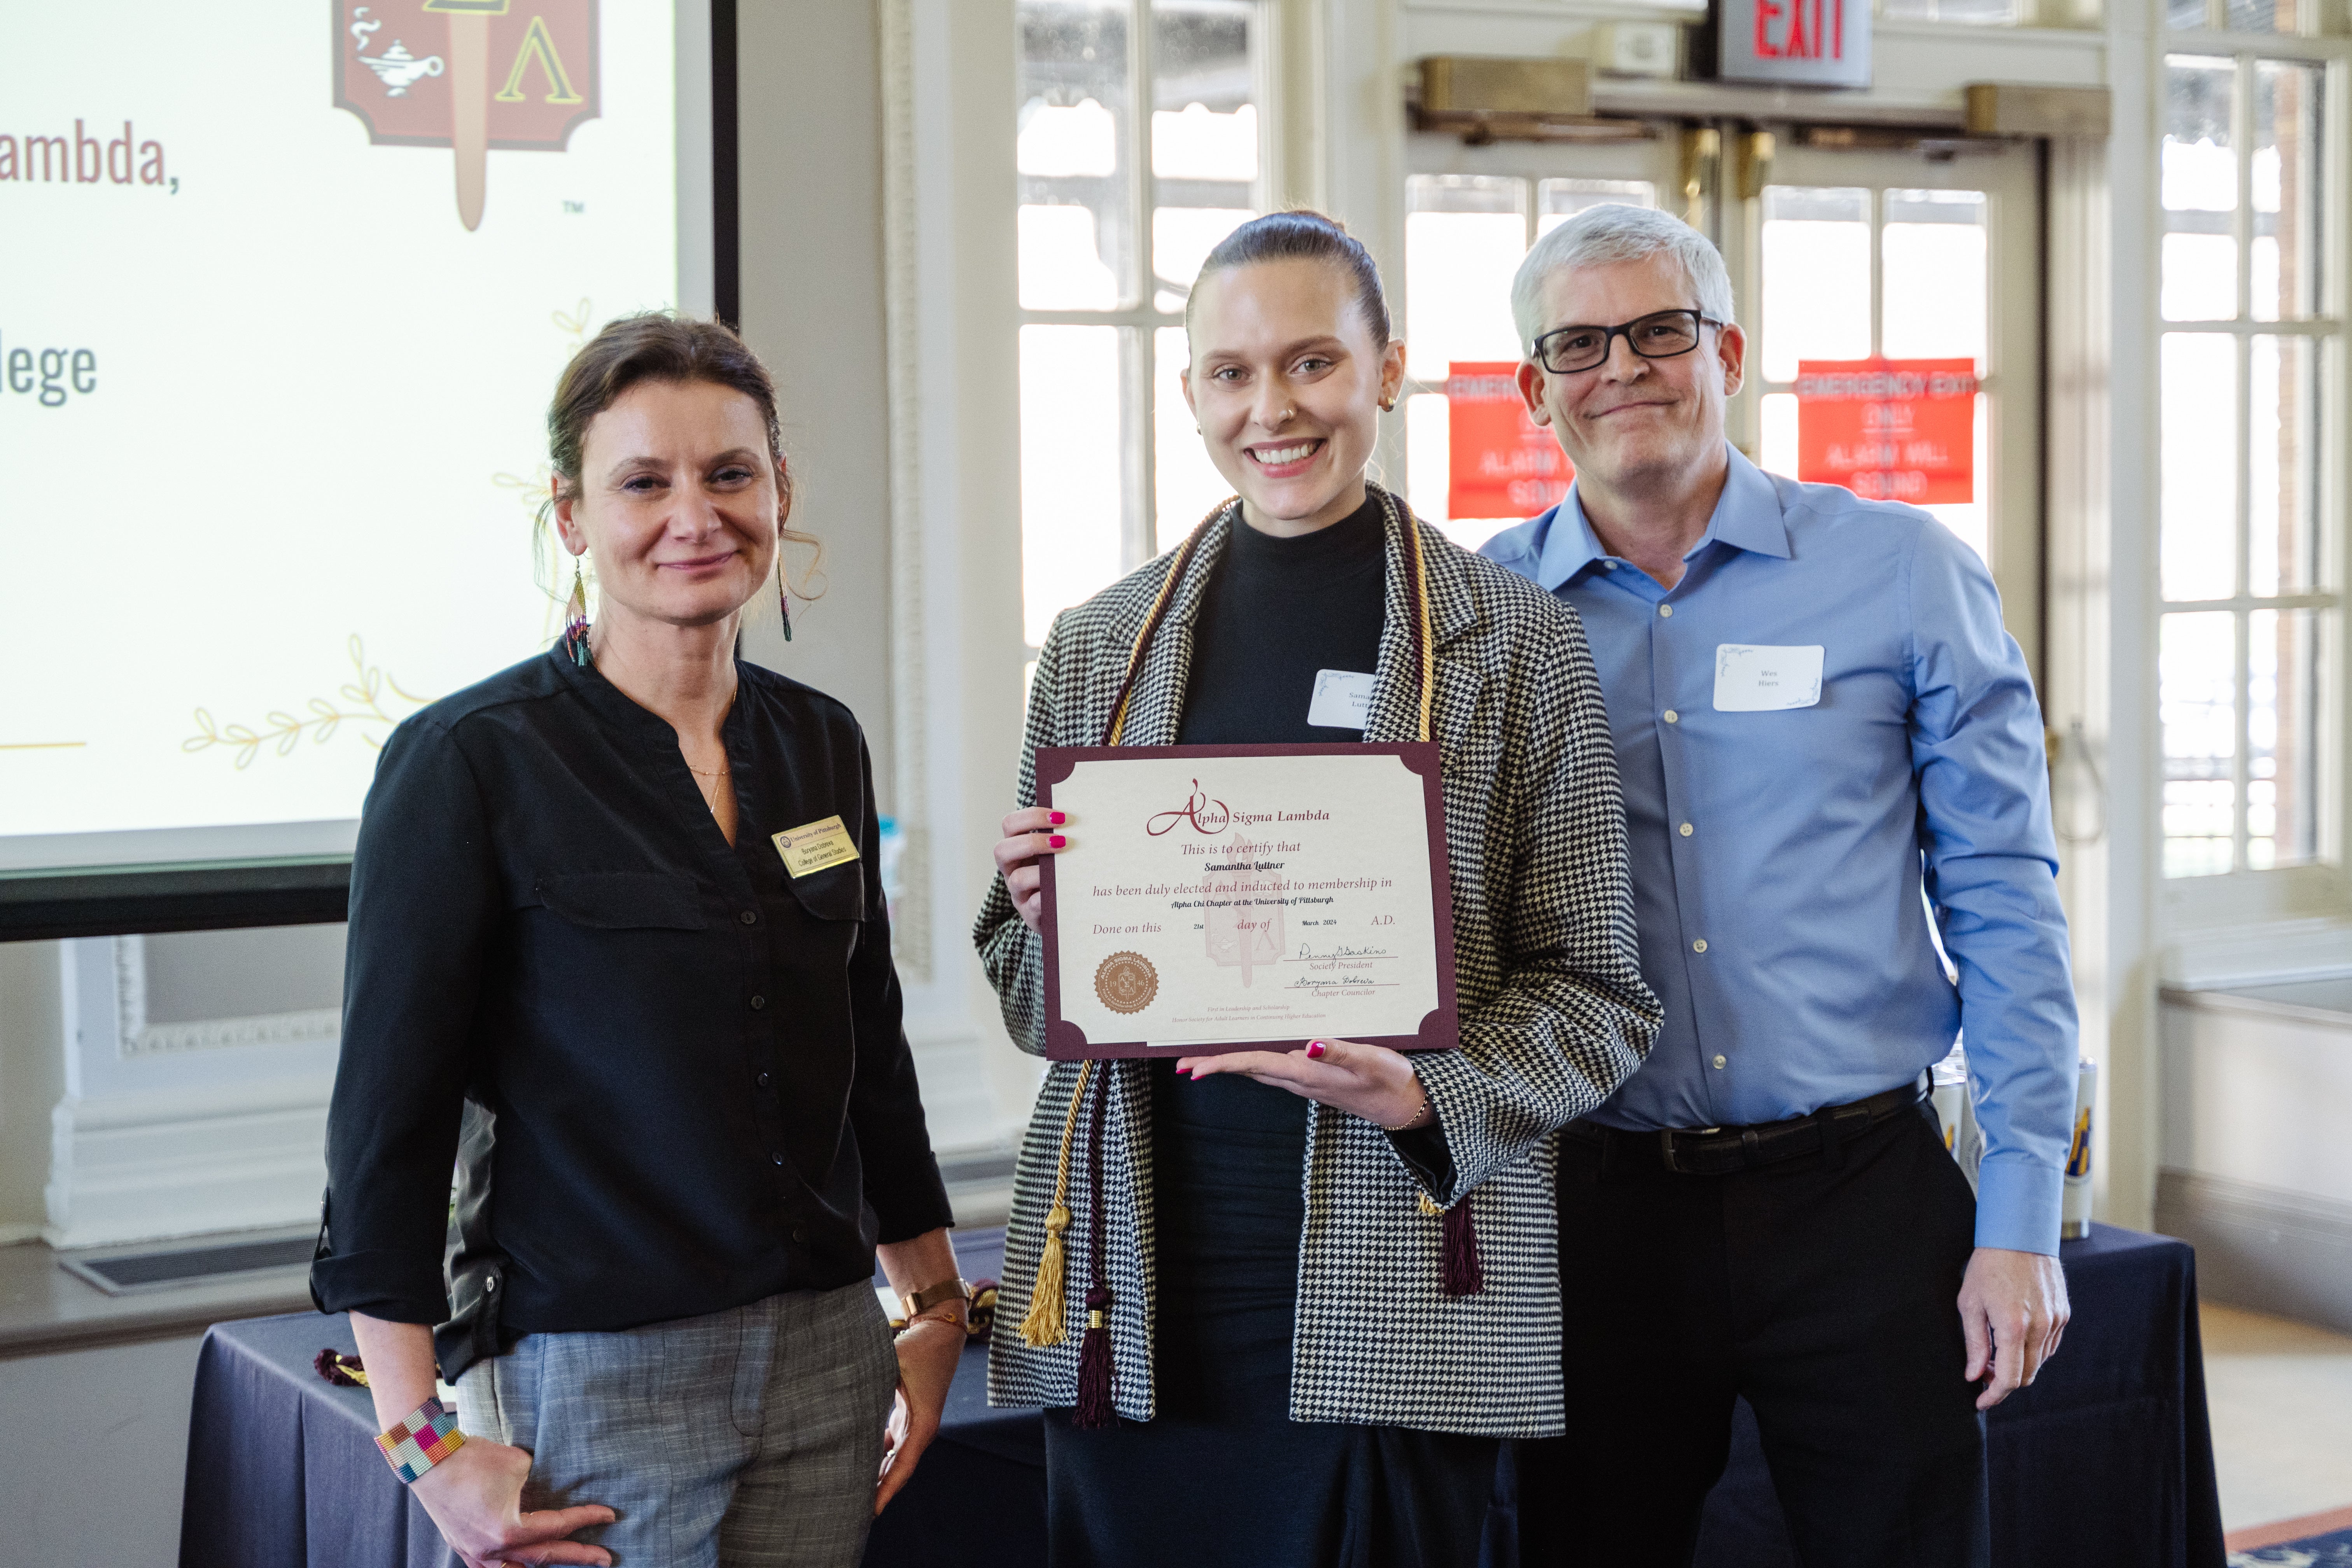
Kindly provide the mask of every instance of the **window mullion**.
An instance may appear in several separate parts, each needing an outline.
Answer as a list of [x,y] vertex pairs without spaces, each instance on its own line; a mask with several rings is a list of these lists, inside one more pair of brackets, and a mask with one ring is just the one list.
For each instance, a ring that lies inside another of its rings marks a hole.
[[2232,822],[2232,868],[2239,870],[2250,869],[2248,853],[2250,835],[2248,794],[2251,778],[2250,672],[2251,614],[2242,610],[2233,613],[2235,738],[2232,765],[2234,805]]
[[1152,268],[1150,248],[1153,193],[1151,165],[1151,116],[1156,89],[1151,75],[1152,0],[1130,0],[1129,25],[1129,132],[1134,149],[1128,169],[1130,233],[1129,237],[1129,277],[1125,280],[1138,308],[1150,308],[1153,302]]
[[[1152,437],[1151,369],[1154,358],[1151,329],[1137,326],[1121,329],[1123,478],[1124,487],[1122,565],[1130,571],[1153,555],[1156,468]],[[1157,99],[1153,58],[1153,0],[1131,0],[1129,58],[1135,155],[1130,162],[1130,254],[1134,260],[1132,284],[1138,307],[1149,310],[1156,306],[1157,284],[1152,246],[1156,189],[1152,164],[1153,115]]]
[[[2234,315],[2241,324],[2252,319],[2253,202],[2252,145],[2254,139],[2254,66],[2251,56],[2238,55],[2234,60],[2231,129],[2237,195],[2231,219],[2236,266]],[[2237,458],[2233,487],[2233,595],[2242,601],[2252,593],[2251,566],[2252,438],[2252,337],[2242,331],[2233,339],[2236,392],[2234,413]],[[2234,869],[2249,869],[2251,753],[2251,613],[2241,607],[2232,616],[2234,710],[2232,844],[2231,863]]]
[[2242,55],[2235,59],[2231,114],[2231,126],[2237,198],[2232,216],[2232,232],[2236,249],[2235,316],[2240,322],[2252,319],[2252,149],[2256,124],[2253,107],[2255,79],[2253,58]]
[[1870,302],[1870,356],[1874,360],[1883,356],[1883,323],[1885,294],[1883,231],[1885,214],[1885,191],[1874,185],[1868,191]]

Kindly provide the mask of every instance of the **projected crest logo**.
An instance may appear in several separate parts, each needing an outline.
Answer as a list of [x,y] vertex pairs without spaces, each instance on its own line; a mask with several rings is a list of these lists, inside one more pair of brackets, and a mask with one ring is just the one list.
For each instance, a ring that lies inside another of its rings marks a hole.
[[468,231],[478,228],[485,207],[488,150],[563,152],[573,128],[599,115],[598,0],[377,0],[366,5],[333,0],[337,34],[334,104],[355,114],[368,128],[373,144],[449,147],[454,150],[457,202],[461,221]]

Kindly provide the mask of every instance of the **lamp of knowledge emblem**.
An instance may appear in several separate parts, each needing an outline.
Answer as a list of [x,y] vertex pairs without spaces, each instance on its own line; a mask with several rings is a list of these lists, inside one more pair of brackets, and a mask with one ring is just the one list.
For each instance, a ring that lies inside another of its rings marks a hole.
[[1138,1013],[1150,1005],[1157,994],[1157,972],[1148,959],[1133,952],[1119,952],[1106,958],[1098,967],[1094,980],[1097,998],[1111,1011],[1123,1015]]
[[479,226],[485,205],[488,149],[563,152],[572,129],[599,114],[598,0],[373,0],[369,5],[332,0],[336,28],[335,106],[353,112],[368,128],[372,144],[452,147],[460,221],[469,232]]

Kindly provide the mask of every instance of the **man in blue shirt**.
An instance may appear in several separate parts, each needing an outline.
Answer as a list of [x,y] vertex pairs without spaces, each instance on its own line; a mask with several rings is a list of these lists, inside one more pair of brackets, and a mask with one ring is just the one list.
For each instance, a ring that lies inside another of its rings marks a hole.
[[[1539,239],[1514,283],[1524,398],[1577,468],[1568,498],[1484,549],[1580,611],[1600,671],[1623,784],[1643,973],[1664,1006],[1664,1031],[1639,1072],[1562,1141],[1559,1189],[1571,1432],[1521,1454],[1532,1563],[1687,1563],[1705,1496],[1725,1463],[1735,1394],[1751,1403],[1800,1558],[1809,1565],[1985,1564],[1989,1554],[1981,1412],[2032,1379],[2068,1317],[2057,1246],[2075,1070],[2075,1023],[2037,699],[1983,563],[1929,514],[1761,472],[1726,442],[1725,402],[1739,386],[1745,344],[1720,256],[1687,225],[1649,209],[1600,206]],[[1920,1093],[1963,1027],[1984,1152],[1975,1204]],[[1948,980],[1927,907],[1958,979]]]

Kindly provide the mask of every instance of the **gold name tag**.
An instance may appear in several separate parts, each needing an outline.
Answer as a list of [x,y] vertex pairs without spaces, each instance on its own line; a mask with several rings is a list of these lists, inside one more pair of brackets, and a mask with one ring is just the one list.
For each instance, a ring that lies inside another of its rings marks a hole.
[[772,839],[791,876],[795,879],[860,858],[858,851],[841,817],[837,815],[773,835]]

